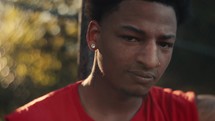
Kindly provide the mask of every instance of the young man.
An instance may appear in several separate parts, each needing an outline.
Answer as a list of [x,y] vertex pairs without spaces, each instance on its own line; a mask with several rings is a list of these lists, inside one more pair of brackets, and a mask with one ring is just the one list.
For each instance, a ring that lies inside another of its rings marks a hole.
[[180,91],[173,91],[169,89],[165,89],[154,86],[166,69],[171,59],[174,44],[176,38],[177,26],[183,22],[188,9],[189,0],[99,0],[88,0],[87,8],[89,16],[91,20],[88,27],[87,36],[87,41],[90,49],[95,52],[94,62],[92,71],[88,78],[39,98],[20,108],[10,115],[6,116],[6,121],[198,121],[198,116],[201,121],[211,121],[215,120],[213,116],[214,106],[215,100],[213,96],[205,96],[197,97],[191,92],[184,93]]

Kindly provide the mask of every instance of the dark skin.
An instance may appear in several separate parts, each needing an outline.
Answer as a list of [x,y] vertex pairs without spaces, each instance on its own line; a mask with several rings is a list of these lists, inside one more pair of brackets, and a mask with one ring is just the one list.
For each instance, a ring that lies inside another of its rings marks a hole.
[[[118,120],[128,121],[133,117],[140,107],[145,96],[149,90],[160,78],[165,71],[172,57],[173,46],[175,42],[177,27],[177,23],[174,10],[170,7],[159,3],[142,1],[140,0],[126,0],[119,4],[119,8],[112,13],[105,16],[100,23],[92,20],[89,24],[87,34],[87,41],[90,49],[95,52],[94,65],[91,73],[89,77],[83,81],[79,87],[79,91],[82,104],[88,114],[96,121],[120,121]],[[207,98],[197,98],[197,103],[203,100],[207,100]],[[199,109],[203,109],[205,103],[200,103]],[[90,47],[95,43],[95,48]],[[208,121],[203,119],[199,118],[203,121]]]

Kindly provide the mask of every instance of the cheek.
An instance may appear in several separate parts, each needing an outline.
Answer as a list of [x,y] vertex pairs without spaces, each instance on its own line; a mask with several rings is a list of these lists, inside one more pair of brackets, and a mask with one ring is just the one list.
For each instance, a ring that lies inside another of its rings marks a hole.
[[113,34],[109,34],[109,36],[108,36],[104,34],[101,37],[98,49],[99,53],[99,59],[101,67],[104,73],[106,73],[106,74],[111,72],[112,75],[120,74],[129,64],[132,60],[132,56],[134,55],[134,51],[132,51],[119,40],[120,39],[114,36],[110,36]]
[[125,53],[126,49],[121,46],[121,45],[116,42],[112,44],[111,43],[111,42],[108,43],[104,43],[101,49],[100,50],[102,57],[104,63],[107,64],[109,65],[107,66],[117,66],[122,64],[123,63],[125,62],[123,61],[127,61],[128,57],[127,58],[128,54]]
[[111,48],[108,48],[108,50],[104,49],[103,50],[100,54],[99,52],[98,59],[98,63],[99,67],[103,74],[104,75],[109,75],[109,77],[120,77],[116,75],[122,75],[124,71],[128,66],[129,65],[129,61],[126,55],[118,50],[113,49],[109,50]]
[[160,68],[161,73],[163,74],[168,66],[171,60],[172,54],[172,52],[168,54],[166,54],[160,58],[161,67]]
[[[97,61],[100,71],[104,74],[102,75],[114,74],[116,72],[117,68],[118,70],[120,65],[119,63],[121,59],[120,60],[120,56],[117,55],[117,53],[112,51],[112,49],[104,47],[105,48],[103,48],[99,50],[98,49],[96,54],[97,56]],[[114,73],[110,73],[110,72],[114,72]]]

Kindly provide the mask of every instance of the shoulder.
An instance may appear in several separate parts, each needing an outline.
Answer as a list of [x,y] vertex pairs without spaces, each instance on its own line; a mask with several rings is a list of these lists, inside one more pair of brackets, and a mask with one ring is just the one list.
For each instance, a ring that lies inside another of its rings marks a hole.
[[74,83],[76,84],[71,84],[67,86],[57,90],[51,92],[32,101],[21,107],[17,109],[12,113],[6,116],[5,119],[8,121],[19,121],[23,120],[28,121],[33,121],[44,120],[49,121],[49,116],[47,115],[54,115],[58,113],[58,109],[59,111],[63,108],[66,108],[68,104],[69,103],[71,102],[73,97],[72,94],[75,87],[77,87],[78,83]]
[[195,100],[196,96],[194,92],[188,91],[190,92],[184,92],[180,90],[173,90],[168,88],[154,87],[153,87],[150,92],[153,97],[153,98],[157,98],[155,99],[160,101],[156,101],[160,104],[166,104],[170,105],[166,107],[175,106],[175,107],[179,106],[181,110],[183,108],[187,109],[188,107],[189,106],[194,109],[196,108]]
[[151,93],[154,95],[155,95],[160,98],[169,99],[177,101],[181,101],[195,103],[195,99],[196,97],[195,93],[191,91],[185,92],[184,92],[180,90],[173,90],[169,88],[154,87],[151,89]]
[[196,104],[195,99],[196,96],[194,92],[188,91],[190,92],[184,92],[180,90],[173,90],[168,88],[154,87],[153,87],[150,92],[150,93],[152,96],[152,98],[156,104],[160,107],[160,109],[164,114],[165,116],[170,118],[170,120],[174,120],[175,121],[177,119],[174,118],[178,117],[178,119],[177,120],[182,121],[182,120],[197,121],[198,119],[198,113]]
[[198,105],[199,117],[200,121],[214,121],[215,119],[215,96],[213,95],[199,95],[196,97],[197,107]]
[[25,110],[29,110],[28,111],[31,109],[37,108],[39,109],[43,109],[43,107],[47,107],[55,105],[59,102],[66,101],[66,99],[71,96],[67,96],[72,94],[70,93],[72,93],[75,86],[76,86],[75,84],[71,84],[67,86],[56,90],[48,93],[38,98],[37,98],[21,107],[17,109],[16,110],[16,111],[21,112]]

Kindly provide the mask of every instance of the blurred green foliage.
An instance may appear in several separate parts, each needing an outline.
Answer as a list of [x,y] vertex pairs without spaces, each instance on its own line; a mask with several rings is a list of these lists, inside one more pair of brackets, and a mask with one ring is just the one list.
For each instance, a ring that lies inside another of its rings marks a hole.
[[[42,95],[54,89],[59,88],[69,83],[76,81],[77,73],[77,54],[78,48],[77,44],[78,24],[77,14],[81,7],[80,5],[80,1],[74,0],[45,1],[41,0],[19,0],[13,1],[0,2],[0,78],[0,121],[1,121],[3,116],[18,107],[37,97]],[[56,8],[57,12],[53,12]],[[61,17],[65,15],[68,17]]]

